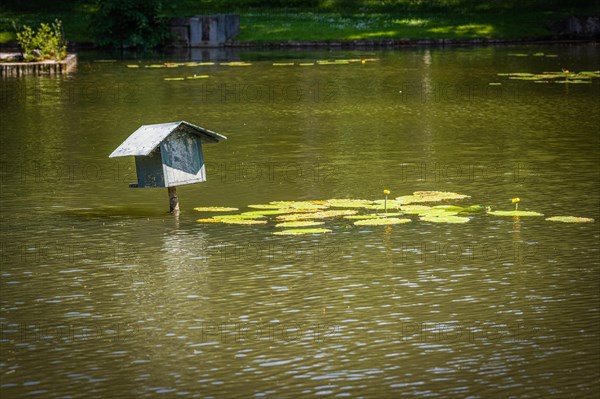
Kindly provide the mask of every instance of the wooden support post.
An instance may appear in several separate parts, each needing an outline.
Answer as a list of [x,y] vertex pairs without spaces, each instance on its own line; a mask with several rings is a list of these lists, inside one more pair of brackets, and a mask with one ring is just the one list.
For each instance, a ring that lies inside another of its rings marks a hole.
[[179,214],[179,205],[176,187],[168,187],[169,200],[170,206],[170,213],[177,215]]

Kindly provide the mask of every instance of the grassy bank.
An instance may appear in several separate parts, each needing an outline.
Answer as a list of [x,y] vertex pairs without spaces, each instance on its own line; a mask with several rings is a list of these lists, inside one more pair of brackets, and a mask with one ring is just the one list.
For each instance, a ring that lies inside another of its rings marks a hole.
[[[469,0],[444,0],[425,2],[414,0],[403,0],[374,2],[368,1],[308,1],[303,4],[315,3],[311,7],[282,8],[273,6],[253,7],[241,7],[243,0],[228,2],[220,1],[182,1],[170,3],[163,8],[162,15],[166,17],[195,15],[219,12],[237,13],[241,15],[241,32],[236,40],[258,42],[334,40],[396,39],[405,38],[417,39],[524,38],[547,38],[553,36],[548,27],[551,22],[572,14],[587,15],[598,14],[598,1],[585,2],[539,1],[519,2],[511,5],[511,1],[499,2],[477,2]],[[94,42],[87,25],[96,8],[94,2],[80,1],[67,2],[60,7],[53,6],[24,8],[5,6],[0,7],[0,43],[15,41],[15,28],[25,24],[34,25],[60,18],[63,22],[67,39],[72,42]],[[280,1],[268,1],[263,4],[274,4],[285,3]],[[246,0],[248,6],[254,6],[254,2]],[[537,3],[547,5],[543,10]],[[293,0],[286,4],[295,4]]]

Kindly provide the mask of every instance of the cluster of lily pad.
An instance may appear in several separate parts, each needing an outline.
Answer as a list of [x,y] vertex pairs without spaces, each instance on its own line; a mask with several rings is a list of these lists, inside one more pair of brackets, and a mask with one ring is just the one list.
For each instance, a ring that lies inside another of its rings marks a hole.
[[[214,66],[244,67],[253,65],[253,63],[241,61],[234,61],[230,62],[167,62],[160,64],[151,64],[147,65],[133,64],[127,64],[126,68],[140,68],[140,67],[153,69],[166,68],[191,67]],[[276,62],[272,63],[272,66],[301,66],[326,65],[346,65],[354,63],[364,63],[376,61],[379,59],[373,58],[357,58],[355,59],[344,59],[322,60],[317,60],[313,62]],[[195,79],[204,79],[210,76],[202,73],[201,75],[195,74],[194,75],[181,77],[168,77],[162,78],[166,81],[181,81]]]
[[[537,52],[530,55],[533,56],[536,57],[557,58],[559,56],[556,54],[546,54],[542,52]],[[526,57],[529,56],[529,54],[525,53],[508,53],[508,56],[522,57]]]
[[[237,67],[254,65],[250,62],[240,61],[233,61],[231,62],[167,62],[160,64],[153,64],[145,65],[142,67],[151,69],[166,68],[190,67],[211,66],[230,66]],[[274,66],[301,66],[324,65],[346,65],[354,63],[360,63],[364,64],[368,62],[378,61],[378,58],[356,58],[352,59],[341,59],[319,60],[312,62],[275,62],[271,64]],[[126,68],[139,68],[143,65],[137,64],[127,64]]]
[[[167,62],[160,64],[151,64],[142,66],[146,68],[156,69],[159,68],[170,68],[187,67],[210,66],[218,65],[221,66],[251,66],[253,63],[238,61],[232,62],[222,62],[218,63],[212,62]],[[136,64],[127,64],[126,67],[129,68],[140,68],[142,65]]]
[[364,59],[358,58],[356,59],[345,59],[323,60],[317,60],[314,62],[301,62],[297,63],[293,62],[278,62],[271,64],[274,66],[303,66],[326,65],[346,65],[354,63],[359,63],[364,64],[368,62],[379,61],[375,58],[366,58]]
[[573,84],[590,84],[594,78],[600,78],[600,71],[587,71],[575,72],[567,70],[564,70],[559,72],[544,72],[535,74],[533,73],[518,72],[510,73],[498,73],[498,76],[507,77],[512,80],[517,80],[532,81],[535,83],[552,83],[550,82],[566,84],[566,83]]
[[[527,217],[544,215],[538,212],[519,210],[494,211],[481,205],[460,206],[455,204],[432,204],[447,201],[462,200],[471,197],[467,195],[449,192],[433,191],[419,191],[409,195],[399,196],[392,200],[387,199],[388,190],[384,190],[386,200],[346,199],[312,200],[306,201],[273,201],[266,204],[257,204],[247,205],[251,210],[236,214],[223,214],[226,212],[239,211],[239,208],[223,207],[198,207],[194,210],[205,213],[220,212],[221,214],[196,220],[201,223],[217,223],[255,225],[275,222],[275,227],[280,229],[273,234],[284,235],[327,233],[332,231],[322,227],[326,220],[341,219],[356,226],[372,226],[404,224],[412,222],[415,216],[421,221],[432,223],[468,223],[474,215],[485,214],[496,216]],[[593,219],[568,216],[554,216],[545,220],[571,223],[578,222],[593,222]],[[521,200],[513,197],[512,202],[516,203]]]

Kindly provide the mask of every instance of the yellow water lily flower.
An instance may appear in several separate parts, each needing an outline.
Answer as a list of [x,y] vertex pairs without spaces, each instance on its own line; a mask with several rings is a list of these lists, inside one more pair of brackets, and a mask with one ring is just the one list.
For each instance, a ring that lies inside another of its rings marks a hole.
[[383,192],[385,195],[389,195],[391,193],[390,190],[384,189]]
[[520,198],[516,197],[517,198],[512,198],[511,201],[513,203],[515,203],[515,210],[518,210],[518,202],[520,202]]

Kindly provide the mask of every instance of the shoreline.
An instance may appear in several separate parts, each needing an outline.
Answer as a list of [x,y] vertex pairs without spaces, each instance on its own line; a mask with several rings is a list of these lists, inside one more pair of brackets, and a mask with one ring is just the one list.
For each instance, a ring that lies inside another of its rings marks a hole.
[[222,47],[227,48],[249,48],[288,49],[314,48],[345,49],[378,48],[426,47],[435,46],[441,47],[450,46],[487,46],[519,44],[600,44],[600,38],[555,39],[541,38],[494,39],[484,38],[478,38],[474,39],[396,39],[362,40],[298,41],[249,42],[233,42],[224,44]]
[[[521,45],[566,45],[581,44],[600,45],[600,38],[485,38],[463,39],[408,39],[351,40],[289,41],[253,42],[235,41],[228,42],[219,46],[207,47],[166,46],[152,49],[154,51],[195,50],[230,49],[328,49],[334,50],[339,49],[347,50],[362,49],[387,49],[413,47],[463,47]],[[94,43],[86,42],[72,42],[68,44],[69,51],[94,51],[106,49]],[[16,42],[0,43],[0,52],[19,52],[20,48]],[[125,51],[136,51],[136,48],[126,48]],[[116,49],[107,49],[111,51]]]

